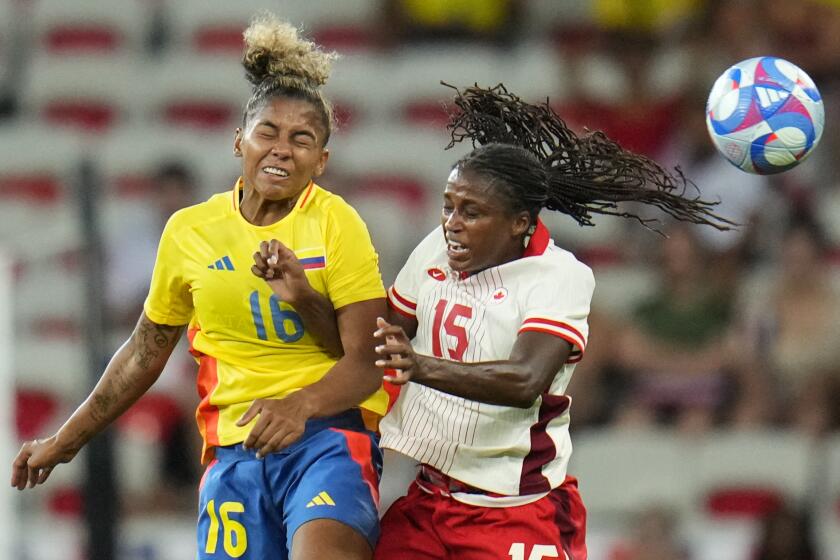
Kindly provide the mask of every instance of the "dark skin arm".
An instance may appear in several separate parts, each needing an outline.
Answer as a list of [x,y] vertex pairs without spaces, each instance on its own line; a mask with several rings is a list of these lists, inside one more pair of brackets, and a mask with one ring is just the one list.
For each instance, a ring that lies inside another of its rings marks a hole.
[[380,356],[375,365],[381,368],[398,370],[397,375],[385,378],[398,386],[412,381],[453,395],[483,403],[524,408],[530,407],[540,395],[547,391],[556,374],[568,358],[571,351],[571,345],[564,340],[550,334],[535,332],[526,332],[519,334],[508,359],[487,362],[465,363],[416,354],[404,329],[380,318],[377,323],[379,328],[374,334],[381,344],[375,350]]
[[374,364],[376,358],[375,343],[370,327],[385,310],[385,300],[381,298],[351,304],[337,309],[335,313],[344,354],[322,379],[281,399],[257,399],[236,423],[242,427],[256,418],[256,422],[244,444],[246,448],[256,449],[259,457],[281,449],[297,440],[303,433],[307,419],[334,415],[357,406],[381,387],[382,375]]
[[336,318],[336,313],[330,300],[312,287],[309,283],[304,269],[293,251],[276,239],[261,242],[259,251],[253,254],[255,263],[251,269],[253,274],[265,280],[279,299],[293,306],[302,319],[306,329],[328,353],[337,358],[343,355],[342,341]]
[[181,335],[185,327],[156,324],[142,314],[131,336],[115,354],[109,363],[99,381],[87,398],[55,434],[49,437],[25,442],[13,462],[11,485],[21,490],[44,483],[57,464],[69,462],[92,437],[103,430],[122,413],[141,397],[158,378]]

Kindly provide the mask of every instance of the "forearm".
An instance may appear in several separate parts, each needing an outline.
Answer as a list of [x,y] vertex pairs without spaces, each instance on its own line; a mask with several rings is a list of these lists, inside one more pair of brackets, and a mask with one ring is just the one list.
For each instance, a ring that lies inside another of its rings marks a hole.
[[336,319],[336,315],[332,302],[325,296],[312,288],[308,294],[292,303],[295,310],[302,318],[305,330],[311,335],[334,357],[340,357],[344,355],[344,351]]
[[159,376],[182,331],[182,327],[173,327],[155,324],[143,316],[127,342],[115,353],[99,381],[89,395],[59,430],[56,436],[59,443],[69,449],[78,450],[95,435],[104,429],[144,394]]
[[358,358],[344,356],[336,363],[324,377],[317,382],[302,389],[300,393],[306,395],[311,407],[312,417],[318,417],[331,416],[357,406],[378,390],[382,384],[382,372],[373,366],[373,360],[362,360]]
[[530,407],[542,391],[539,377],[528,371],[524,366],[508,360],[468,363],[456,362],[417,354],[417,369],[410,381],[418,383],[443,392],[467,399],[489,404],[526,408]]
[[345,353],[321,380],[299,391],[309,400],[312,416],[329,416],[357,406],[382,386],[382,372],[375,366],[376,354],[374,348],[377,343],[372,333],[376,327],[376,318],[385,314],[386,308],[384,299],[376,299],[356,303],[340,308],[336,312],[337,323]]

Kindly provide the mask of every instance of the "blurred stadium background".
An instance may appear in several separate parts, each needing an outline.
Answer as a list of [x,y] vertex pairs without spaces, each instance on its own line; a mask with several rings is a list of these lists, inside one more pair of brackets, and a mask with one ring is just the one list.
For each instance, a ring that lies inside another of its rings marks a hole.
[[[625,146],[683,168],[707,197],[721,199],[720,211],[745,225],[737,232],[722,233],[665,225],[668,239],[620,219],[598,219],[596,228],[581,228],[561,216],[544,215],[558,244],[576,252],[597,273],[591,343],[572,384],[574,454],[571,465],[589,510],[589,546],[592,560],[840,559],[840,139],[835,121],[840,92],[840,3],[835,0],[134,0],[0,0],[0,254],[0,390],[2,464],[10,463],[19,440],[51,433],[87,393],[97,368],[127,335],[139,314],[163,221],[173,210],[229,188],[238,173],[231,142],[248,92],[238,62],[244,25],[257,11],[267,8],[301,26],[316,41],[343,54],[326,89],[340,118],[323,186],[346,197],[364,216],[380,254],[384,280],[390,282],[416,242],[437,223],[440,194],[449,167],[467,147],[444,151],[447,89],[439,83],[505,85],[531,102],[546,99],[574,128],[602,129]],[[56,471],[42,490],[20,494],[5,488],[0,499],[0,554],[30,560],[100,558],[89,545],[116,523],[116,558],[154,560],[193,557],[198,452],[192,413],[195,403],[194,368],[181,348],[156,387],[111,429],[116,492],[109,491],[108,441]],[[825,98],[827,123],[822,143],[808,161],[791,172],[771,177],[746,176],[714,153],[703,125],[705,98],[715,78],[732,63],[758,54],[785,57],[811,74]],[[392,499],[396,482],[383,489]]]

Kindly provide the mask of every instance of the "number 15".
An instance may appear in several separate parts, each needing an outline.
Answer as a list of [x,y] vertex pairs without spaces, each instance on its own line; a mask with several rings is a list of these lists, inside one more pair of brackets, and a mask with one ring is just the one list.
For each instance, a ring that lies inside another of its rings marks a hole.
[[[538,544],[533,546],[527,560],[541,560],[544,558],[560,558],[559,554],[555,545],[544,545]],[[525,549],[526,545],[523,543],[512,543],[512,544],[508,553],[512,560],[525,560]],[[564,551],[563,558],[567,558]]]

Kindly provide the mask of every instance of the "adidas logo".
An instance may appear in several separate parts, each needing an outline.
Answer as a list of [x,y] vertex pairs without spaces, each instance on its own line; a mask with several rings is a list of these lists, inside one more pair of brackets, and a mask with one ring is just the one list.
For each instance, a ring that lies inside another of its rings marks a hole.
[[219,270],[223,270],[234,271],[235,269],[229,257],[230,256],[225,256],[218,260],[214,263],[207,266],[208,269]]
[[322,491],[310,501],[307,503],[306,508],[310,508],[310,507],[327,505],[328,506],[334,506],[336,505],[330,496],[326,491]]
[[756,87],[755,90],[762,107],[766,108],[786,99],[789,95],[789,92],[782,90],[777,90],[773,88],[760,87]]

